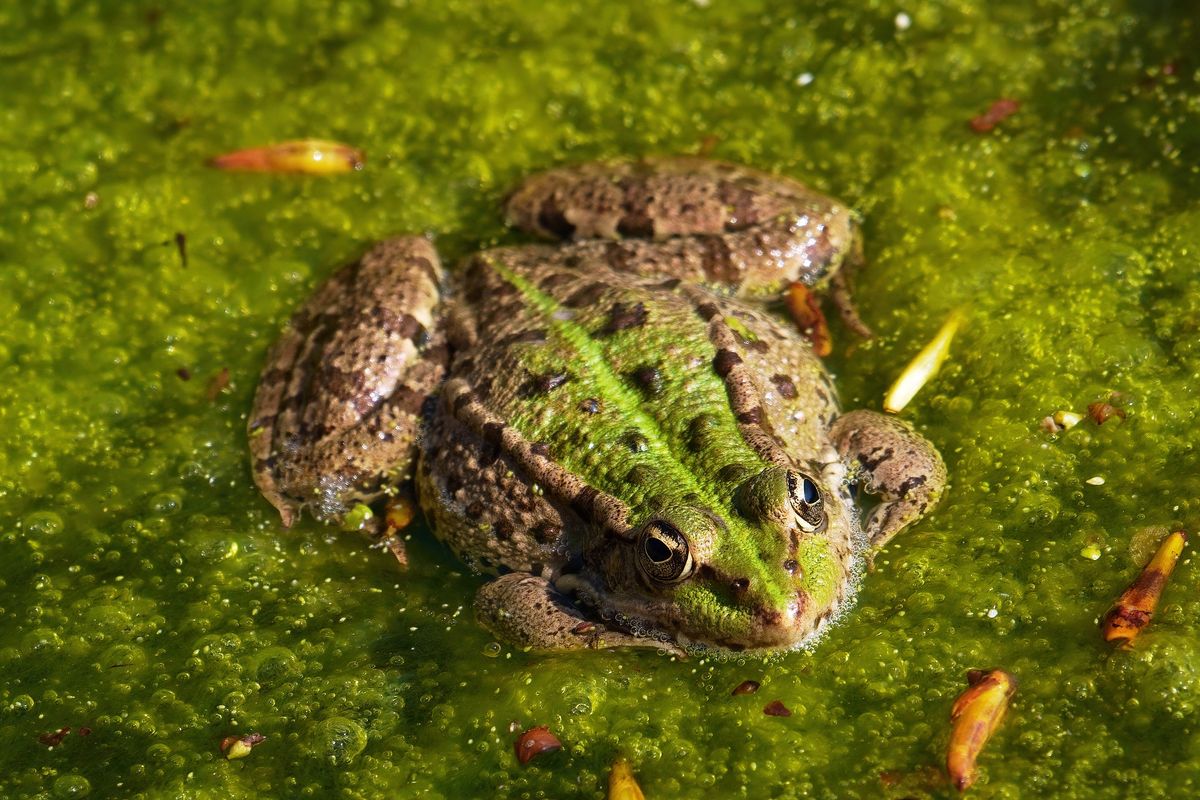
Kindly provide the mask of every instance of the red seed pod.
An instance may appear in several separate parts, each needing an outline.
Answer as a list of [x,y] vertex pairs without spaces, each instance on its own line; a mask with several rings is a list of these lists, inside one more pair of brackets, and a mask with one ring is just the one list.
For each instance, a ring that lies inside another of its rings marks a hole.
[[790,717],[793,713],[783,703],[781,700],[773,700],[764,707],[763,712],[767,716]]
[[531,759],[544,753],[553,752],[562,749],[562,742],[545,726],[537,726],[523,732],[514,744],[516,756],[521,764],[527,764]]

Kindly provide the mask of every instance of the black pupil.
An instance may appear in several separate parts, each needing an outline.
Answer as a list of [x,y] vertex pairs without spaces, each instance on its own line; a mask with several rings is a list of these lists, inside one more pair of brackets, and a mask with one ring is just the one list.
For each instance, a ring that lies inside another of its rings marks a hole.
[[671,558],[671,550],[665,543],[655,537],[650,537],[645,540],[644,549],[647,556],[653,563],[663,563]]
[[805,478],[802,485],[803,497],[804,502],[808,504],[814,504],[819,498],[819,493],[814,483],[810,480]]

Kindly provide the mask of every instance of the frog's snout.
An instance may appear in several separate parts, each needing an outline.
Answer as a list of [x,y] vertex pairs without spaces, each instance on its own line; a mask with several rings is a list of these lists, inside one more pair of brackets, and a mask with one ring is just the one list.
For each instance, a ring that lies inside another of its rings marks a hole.
[[798,644],[810,635],[814,628],[814,621],[810,612],[811,599],[804,589],[797,589],[787,597],[781,605],[757,608],[753,614],[755,623],[751,632],[752,640],[747,646],[754,648],[769,648],[786,647]]

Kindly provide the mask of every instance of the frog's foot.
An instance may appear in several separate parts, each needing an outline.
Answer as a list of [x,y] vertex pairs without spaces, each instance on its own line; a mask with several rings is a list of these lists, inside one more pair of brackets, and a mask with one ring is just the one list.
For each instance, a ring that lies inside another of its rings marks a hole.
[[864,491],[880,495],[882,499],[869,515],[865,527],[870,545],[877,549],[885,544],[904,528],[918,520],[935,506],[942,494],[946,481],[946,470],[940,455],[930,442],[918,433],[907,423],[895,417],[860,409],[839,417],[832,427],[831,434],[838,451],[857,473]]
[[827,282],[859,249],[858,218],[849,208],[792,180],[725,163],[693,158],[672,158],[635,162],[590,164],[550,171],[530,178],[508,200],[506,208],[511,224],[544,237],[583,240],[572,249],[578,257],[600,258],[616,268],[646,275],[721,286],[743,296],[767,296],[798,280],[810,286]]
[[624,647],[651,647],[682,656],[683,652],[673,644],[612,629],[588,619],[544,578],[526,573],[508,573],[486,584],[477,593],[475,603],[476,616],[495,635],[521,648],[554,651]]
[[850,329],[864,338],[872,338],[874,333],[862,319],[853,301],[849,280],[850,270],[857,272],[865,264],[860,239],[857,239],[842,268],[834,271],[830,279],[828,297],[838,311],[843,323]]
[[444,376],[447,355],[438,320],[440,265],[432,245],[424,238],[408,237],[381,242],[355,262],[336,272],[298,311],[270,353],[259,384],[248,426],[255,481],[263,494],[279,511],[285,526],[291,525],[303,507],[323,521],[341,523],[347,512],[359,503],[373,503],[388,487],[405,481],[416,457],[421,405]]

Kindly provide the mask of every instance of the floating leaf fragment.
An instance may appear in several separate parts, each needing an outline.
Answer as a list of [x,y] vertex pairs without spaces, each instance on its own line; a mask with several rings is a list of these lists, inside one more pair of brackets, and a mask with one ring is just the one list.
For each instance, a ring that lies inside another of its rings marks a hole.
[[374,517],[374,511],[367,505],[362,503],[358,503],[348,510],[343,517],[340,528],[346,532],[360,531],[367,527],[367,526]]
[[531,759],[544,753],[553,752],[562,749],[562,742],[545,726],[537,726],[525,731],[515,742],[515,752],[519,762],[523,765],[528,763]]
[[612,766],[609,778],[608,795],[608,800],[644,800],[644,795],[637,783],[631,768],[626,759],[622,757],[617,759]]
[[412,498],[406,494],[399,494],[389,499],[386,509],[386,525],[389,532],[401,532],[411,525],[416,515],[416,507]]
[[209,166],[228,171],[249,171],[322,175],[343,173],[362,169],[365,159],[362,151],[342,143],[316,139],[305,139],[240,150],[213,157],[207,162]]
[[1016,682],[1012,675],[1002,669],[968,670],[967,677],[969,688],[959,695],[952,708],[950,717],[953,724],[947,754],[947,769],[952,782],[959,791],[965,791],[975,780],[975,765],[980,752],[1001,721],[1016,690]]
[[1106,641],[1117,641],[1127,648],[1150,622],[1167,580],[1171,574],[1187,540],[1187,532],[1180,530],[1172,533],[1163,539],[1156,552],[1133,583],[1117,600],[1105,617],[1103,634]]
[[1127,416],[1125,411],[1107,402],[1100,401],[1089,404],[1087,408],[1088,416],[1098,425],[1102,425],[1111,418],[1115,416],[1122,420],[1126,419]]
[[165,246],[174,243],[180,258],[181,267],[186,269],[188,267],[187,238],[185,233],[181,232],[176,232],[172,238],[161,242]]
[[832,342],[826,318],[820,308],[815,295],[804,283],[795,282],[790,285],[785,297],[785,303],[793,319],[800,330],[810,341],[813,351],[820,357],[828,356],[832,351]]
[[893,384],[885,396],[884,403],[884,410],[890,413],[899,413],[909,402],[928,380],[935,376],[947,356],[953,338],[966,316],[961,310],[954,310],[947,318],[935,336],[917,355],[909,364]]
[[769,716],[790,717],[793,713],[783,703],[782,701],[777,699],[772,701],[765,706],[763,710],[764,714]]
[[416,515],[416,505],[413,498],[408,493],[402,493],[391,497],[388,501],[385,512],[385,525],[383,537],[384,544],[396,559],[401,569],[408,569],[408,558],[406,546],[402,534],[412,523]]
[[250,754],[251,750],[266,739],[264,735],[257,733],[251,733],[240,736],[232,736],[226,737],[221,741],[220,748],[228,760],[240,759]]
[[745,680],[732,690],[731,695],[735,696],[752,694],[758,691],[761,685],[758,681],[750,680]]
[[1009,98],[1002,98],[993,102],[987,111],[983,114],[970,119],[970,126],[976,133],[985,133],[991,131],[997,124],[1013,114],[1020,108],[1020,101]]
[[1060,432],[1064,429],[1062,425],[1058,424],[1051,415],[1044,416],[1038,426],[1044,431],[1051,434],[1056,434]]
[[39,742],[48,747],[55,747],[62,743],[63,739],[72,732],[70,727],[63,727],[55,731],[43,734],[38,737]]
[[220,394],[231,385],[231,374],[228,367],[224,367],[212,378],[208,385],[206,393],[207,397],[210,402],[215,402]]
[[1082,421],[1083,417],[1080,415],[1071,411],[1059,410],[1053,416],[1054,422],[1063,429],[1070,429]]

